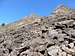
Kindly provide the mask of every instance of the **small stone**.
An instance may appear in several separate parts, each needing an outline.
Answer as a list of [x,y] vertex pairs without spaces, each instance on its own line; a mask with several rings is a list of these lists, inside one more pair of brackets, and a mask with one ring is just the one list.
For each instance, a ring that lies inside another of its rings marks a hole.
[[62,52],[62,56],[66,56],[66,52]]
[[58,54],[60,56],[62,56],[62,50],[60,48]]
[[67,56],[71,56],[73,55],[67,54]]
[[59,47],[57,46],[51,46],[51,47],[47,49],[49,55],[54,56],[58,53]]
[[69,45],[72,49],[74,47],[74,43],[70,43]]

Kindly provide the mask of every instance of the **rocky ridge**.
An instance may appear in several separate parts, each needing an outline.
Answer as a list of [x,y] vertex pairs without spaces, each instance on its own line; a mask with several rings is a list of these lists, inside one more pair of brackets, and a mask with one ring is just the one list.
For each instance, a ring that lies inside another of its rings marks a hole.
[[[27,24],[29,23],[26,24],[25,22],[27,22],[23,20],[22,22],[23,22],[25,23],[21,23],[19,24],[20,21],[14,24],[15,26],[16,24],[16,28],[14,29],[8,30],[10,31],[1,32],[0,35],[0,56],[75,56],[75,19],[74,15],[75,16],[74,12],[73,11],[75,10],[70,9],[71,12],[70,13],[66,13],[67,10],[67,8],[66,11],[65,10],[64,8],[65,8],[67,7],[61,6],[60,5],[59,10],[55,10],[59,12],[60,12],[60,9],[63,8],[61,11],[61,15],[56,12],[53,15],[49,16],[31,16],[28,18],[34,19],[36,20],[32,20],[31,23]],[[63,14],[62,12],[63,11],[65,11]],[[73,13],[71,13],[72,11]]]

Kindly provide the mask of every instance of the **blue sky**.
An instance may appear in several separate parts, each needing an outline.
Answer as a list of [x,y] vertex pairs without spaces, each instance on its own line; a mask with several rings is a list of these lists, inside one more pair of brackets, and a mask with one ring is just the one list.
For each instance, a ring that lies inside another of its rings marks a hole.
[[63,4],[69,7],[74,8],[75,8],[75,0],[0,0],[0,24],[3,23],[10,23],[20,19],[25,16],[27,16],[33,13],[41,16],[46,16],[50,15],[50,14],[56,7],[57,6],[60,4]]

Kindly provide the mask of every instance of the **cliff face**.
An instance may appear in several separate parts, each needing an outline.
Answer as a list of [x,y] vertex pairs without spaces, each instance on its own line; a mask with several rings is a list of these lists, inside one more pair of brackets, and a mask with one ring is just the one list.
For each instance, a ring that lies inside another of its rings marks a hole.
[[[75,18],[74,11],[73,14],[69,13],[70,11],[66,9],[65,11],[63,8],[67,8],[63,6],[61,7],[59,7],[56,11],[58,12],[54,12],[56,13],[51,15],[52,16],[32,16],[26,17],[19,21],[15,21],[17,22],[4,26],[8,28],[7,29],[5,32],[1,32],[0,35],[0,56],[75,56]],[[68,15],[66,15],[62,14],[62,13],[62,12],[66,14]],[[59,14],[57,13],[60,12],[61,14]],[[74,10],[70,9],[72,11]],[[61,9],[62,7],[62,11]],[[65,12],[66,11],[68,12]]]

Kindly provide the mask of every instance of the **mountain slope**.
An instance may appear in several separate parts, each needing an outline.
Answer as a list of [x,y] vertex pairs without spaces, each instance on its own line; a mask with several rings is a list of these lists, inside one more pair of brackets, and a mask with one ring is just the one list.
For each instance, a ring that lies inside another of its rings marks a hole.
[[[14,23],[7,25],[6,26],[8,30],[4,32],[1,32],[0,35],[0,56],[75,56],[75,19],[74,17],[75,15],[73,14],[70,16],[71,13],[69,13],[66,15],[62,14],[62,11],[61,14],[58,14],[58,16],[54,14],[53,14],[50,16],[30,16],[23,19],[19,21],[17,21]],[[63,11],[65,10],[61,10]],[[65,11],[64,13],[66,13]]]

